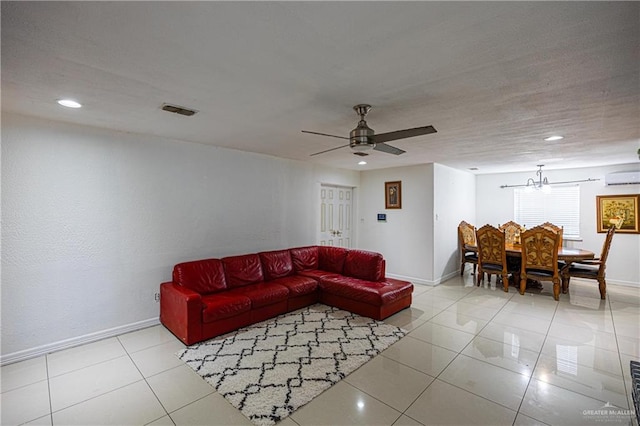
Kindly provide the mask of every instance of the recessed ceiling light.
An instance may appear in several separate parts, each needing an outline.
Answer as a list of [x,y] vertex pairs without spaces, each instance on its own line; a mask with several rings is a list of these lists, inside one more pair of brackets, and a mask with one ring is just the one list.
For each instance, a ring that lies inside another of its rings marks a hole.
[[554,136],[550,136],[544,139],[546,141],[555,141],[563,139],[565,137],[558,135],[552,135]]
[[359,161],[358,164],[361,165],[365,165],[368,163],[365,161]]
[[79,108],[83,106],[79,103],[73,100],[69,99],[61,99],[57,101],[57,103],[63,106],[70,108]]

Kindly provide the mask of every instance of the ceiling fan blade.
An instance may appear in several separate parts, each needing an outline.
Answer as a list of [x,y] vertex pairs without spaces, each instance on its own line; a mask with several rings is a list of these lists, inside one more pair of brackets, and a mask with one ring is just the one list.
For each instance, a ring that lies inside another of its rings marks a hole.
[[372,149],[391,154],[398,155],[407,152],[403,150],[392,146],[385,143],[377,143],[375,147]]
[[438,132],[433,126],[426,126],[415,128],[396,131],[380,134],[376,134],[372,139],[377,143],[381,143],[401,139],[409,138],[417,136],[429,134]]
[[345,145],[333,148],[319,152],[309,155],[312,156],[313,156],[321,154],[332,151],[343,148],[350,146],[350,144],[346,144],[348,145]]
[[332,137],[336,138],[349,140],[349,138],[347,137],[338,136],[334,135],[316,132],[302,130],[303,133],[306,133],[318,135]]

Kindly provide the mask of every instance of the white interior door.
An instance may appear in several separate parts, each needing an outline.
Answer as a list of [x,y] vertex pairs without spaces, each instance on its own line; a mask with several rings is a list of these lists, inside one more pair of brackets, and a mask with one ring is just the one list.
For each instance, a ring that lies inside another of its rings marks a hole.
[[344,247],[351,247],[352,231],[353,199],[353,189],[348,187],[322,185],[320,196],[320,227],[319,244]]

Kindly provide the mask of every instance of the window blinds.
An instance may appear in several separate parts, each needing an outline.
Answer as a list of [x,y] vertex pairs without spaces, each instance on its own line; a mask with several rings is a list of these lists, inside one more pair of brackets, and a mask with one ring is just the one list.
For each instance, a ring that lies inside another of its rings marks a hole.
[[516,222],[529,228],[536,226],[548,221],[563,228],[563,237],[580,239],[580,188],[577,184],[570,186],[554,186],[550,192],[546,193],[541,190],[528,190],[524,188],[514,188],[514,217]]

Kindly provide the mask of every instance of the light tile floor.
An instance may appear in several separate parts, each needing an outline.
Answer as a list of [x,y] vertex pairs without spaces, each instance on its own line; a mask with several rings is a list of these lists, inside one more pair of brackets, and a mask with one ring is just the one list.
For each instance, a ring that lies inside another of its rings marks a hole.
[[[607,300],[601,302],[595,282],[572,280],[570,292],[555,303],[545,283],[545,290],[520,296],[513,286],[507,294],[498,286],[475,287],[468,271],[463,278],[454,278],[437,287],[416,286],[413,306],[386,320],[409,331],[407,336],[280,423],[286,425],[428,425],[432,424],[539,425],[636,424],[632,414],[606,415],[592,413],[610,403],[623,410],[631,410],[629,360],[640,359],[640,289],[609,285]],[[1,425],[79,425],[252,425],[249,421],[174,355],[183,345],[162,326],[158,326],[1,367]]]

